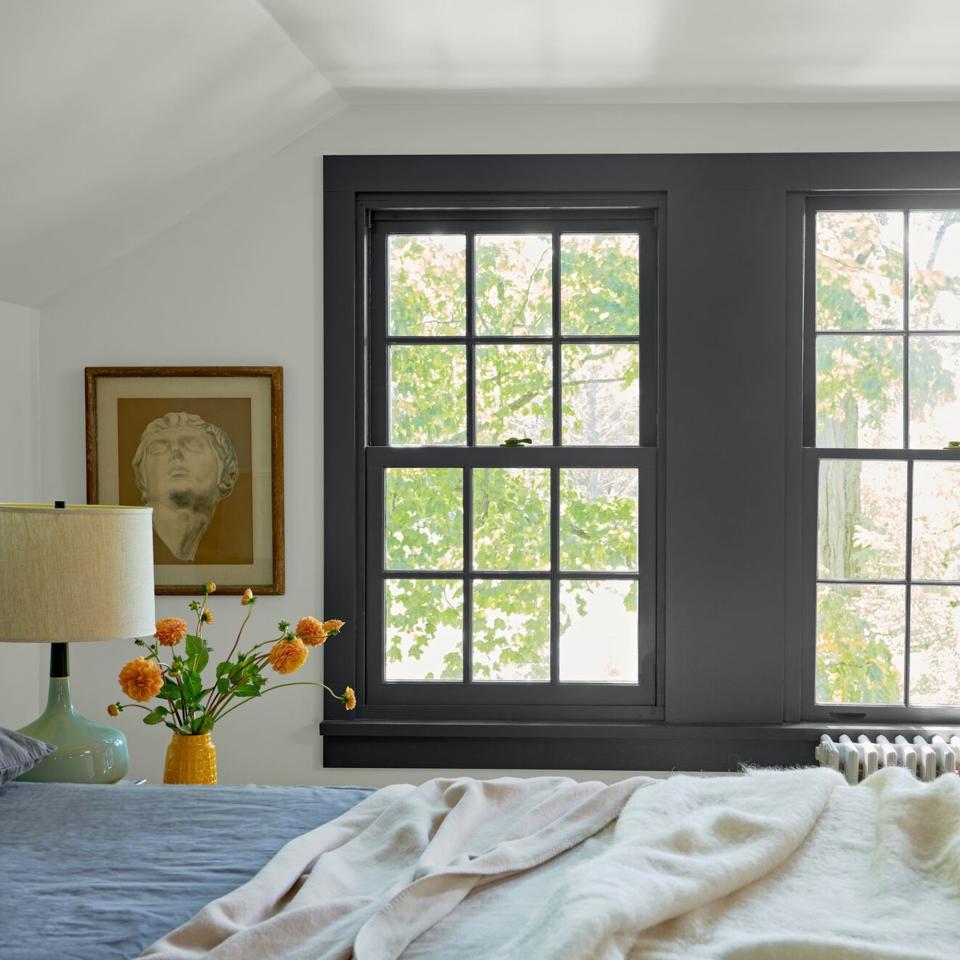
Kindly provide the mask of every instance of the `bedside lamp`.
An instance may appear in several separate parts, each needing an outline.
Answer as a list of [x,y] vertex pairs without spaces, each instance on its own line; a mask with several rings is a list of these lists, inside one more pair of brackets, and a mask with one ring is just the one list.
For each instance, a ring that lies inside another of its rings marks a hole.
[[68,643],[148,637],[155,632],[152,509],[139,507],[68,505],[55,504],[0,504],[0,641],[51,643],[48,703],[43,714],[20,732],[55,745],[57,750],[20,779],[41,781],[113,783],[125,776],[129,765],[125,734],[81,716],[73,707],[70,690]]

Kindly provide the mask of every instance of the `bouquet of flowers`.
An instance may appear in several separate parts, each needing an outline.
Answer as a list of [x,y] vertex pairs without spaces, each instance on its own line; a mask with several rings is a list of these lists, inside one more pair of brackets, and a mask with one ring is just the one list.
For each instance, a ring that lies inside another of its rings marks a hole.
[[[337,636],[345,623],[335,619],[321,621],[311,616],[302,617],[293,629],[287,621],[278,622],[278,635],[246,649],[239,649],[243,631],[250,619],[256,600],[251,589],[245,591],[240,601],[247,611],[228,656],[216,665],[214,676],[205,681],[202,674],[208,665],[212,649],[203,637],[203,627],[213,622],[213,614],[207,604],[208,597],[216,591],[216,584],[210,581],[203,586],[203,600],[192,600],[188,607],[197,616],[194,632],[190,634],[187,622],[179,618],[167,618],[157,622],[155,635],[148,639],[138,639],[134,642],[145,649],[145,654],[127,662],[119,673],[119,684],[132,703],[111,702],[107,710],[112,717],[131,707],[146,711],[143,722],[149,725],[163,724],[180,735],[192,736],[210,733],[218,721],[247,702],[274,690],[296,685],[319,685],[351,711],[357,706],[353,688],[347,686],[342,694],[337,694],[325,684],[306,681],[272,684],[267,668],[276,674],[289,675],[300,669],[307,660],[310,648],[322,646],[328,638]],[[163,702],[154,706],[144,706],[155,697]],[[176,651],[183,642],[183,653]]]

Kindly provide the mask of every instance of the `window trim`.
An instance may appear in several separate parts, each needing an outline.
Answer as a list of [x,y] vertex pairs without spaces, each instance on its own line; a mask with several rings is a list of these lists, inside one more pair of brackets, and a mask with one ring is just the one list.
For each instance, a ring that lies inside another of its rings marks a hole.
[[[803,195],[802,318],[803,358],[802,363],[800,481],[801,516],[800,685],[800,718],[808,721],[919,724],[960,724],[960,706],[839,703],[818,703],[816,699],[816,666],[817,552],[820,460],[846,459],[895,461],[907,463],[907,555],[903,581],[884,581],[893,584],[905,583],[905,623],[904,695],[909,700],[910,668],[909,645],[910,623],[910,588],[913,583],[911,563],[913,464],[920,462],[939,461],[960,462],[960,452],[925,448],[829,448],[816,446],[816,246],[815,224],[817,212],[851,210],[905,212],[916,210],[957,209],[960,205],[960,191],[898,191],[808,193]],[[904,327],[871,333],[903,337],[908,348],[911,332],[909,325],[909,215],[904,220]],[[909,443],[909,349],[904,349],[903,398],[904,444]],[[924,331],[922,335],[935,335],[949,331]]]
[[325,525],[322,598],[326,614],[349,621],[341,637],[324,648],[324,677],[337,691],[357,678],[355,638],[363,630],[362,607],[355,593],[361,476],[355,453],[361,430],[353,402],[363,363],[364,250],[357,233],[366,199],[415,201],[433,191],[470,195],[481,206],[487,193],[537,195],[545,202],[594,185],[601,194],[657,199],[661,357],[669,364],[659,382],[659,414],[666,431],[659,441],[657,688],[664,692],[664,721],[607,723],[576,721],[444,721],[423,707],[397,721],[345,713],[328,699],[320,729],[326,766],[642,770],[669,769],[734,770],[739,763],[772,764],[810,763],[819,734],[955,733],[947,727],[801,721],[801,638],[803,251],[805,198],[854,191],[960,190],[960,152],[932,152],[731,154],[339,155],[316,159],[316,229],[323,239],[322,297],[318,289],[318,323],[324,323],[323,433]]

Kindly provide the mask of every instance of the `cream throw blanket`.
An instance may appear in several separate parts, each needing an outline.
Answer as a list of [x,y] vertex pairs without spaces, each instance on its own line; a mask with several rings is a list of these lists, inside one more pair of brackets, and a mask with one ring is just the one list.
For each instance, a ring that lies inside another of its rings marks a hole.
[[755,772],[745,777],[635,779],[608,786],[559,778],[433,780],[419,787],[394,785],[378,792],[338,819],[289,842],[250,882],[215,902],[142,955],[153,960],[306,960],[420,958],[551,960],[846,960],[960,957],[960,777],[946,777],[925,786],[900,770],[884,770],[853,788],[831,770]]

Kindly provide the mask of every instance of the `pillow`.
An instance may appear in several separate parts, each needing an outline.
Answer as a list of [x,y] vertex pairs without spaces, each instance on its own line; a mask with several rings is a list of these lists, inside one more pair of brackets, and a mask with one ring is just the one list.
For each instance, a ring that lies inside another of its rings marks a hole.
[[56,750],[55,746],[14,731],[0,727],[0,785],[28,771]]

